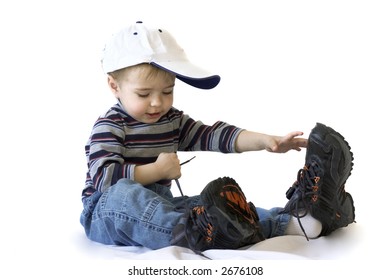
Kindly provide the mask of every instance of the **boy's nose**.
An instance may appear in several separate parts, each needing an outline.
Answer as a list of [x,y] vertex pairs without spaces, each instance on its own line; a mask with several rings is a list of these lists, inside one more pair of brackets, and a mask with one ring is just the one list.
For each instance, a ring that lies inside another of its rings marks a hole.
[[160,97],[158,96],[156,96],[152,98],[151,102],[151,106],[156,107],[160,106],[162,103],[162,101]]

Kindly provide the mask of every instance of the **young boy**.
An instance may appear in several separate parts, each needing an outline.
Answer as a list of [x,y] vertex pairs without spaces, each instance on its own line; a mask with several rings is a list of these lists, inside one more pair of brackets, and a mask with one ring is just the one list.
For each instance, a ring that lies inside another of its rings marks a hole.
[[[303,132],[292,132],[284,136],[275,136],[245,130],[223,122],[217,122],[211,126],[196,121],[173,106],[173,95],[176,78],[192,86],[202,89],[212,89],[220,82],[220,77],[209,73],[189,62],[183,50],[166,30],[158,29],[149,29],[140,21],[113,36],[104,49],[102,65],[104,71],[108,76],[108,85],[118,102],[96,121],[86,147],[88,170],[82,197],[84,208],[80,220],[89,239],[106,244],[144,246],[155,249],[173,245],[184,246],[198,252],[213,248],[237,248],[255,243],[271,237],[291,234],[304,236],[308,239],[326,235],[353,222],[355,217],[352,196],[344,190],[344,185],[352,170],[352,153],[348,144],[341,135],[331,128],[319,123],[315,126],[307,139],[301,137]],[[170,189],[172,180],[177,182],[181,175],[181,166],[176,151],[216,151],[224,153],[236,153],[265,150],[280,153],[307,148],[304,168],[299,170],[297,180],[287,192],[288,204],[283,208],[276,207],[269,210],[256,207],[246,199],[239,185],[230,177],[219,178],[209,183],[199,195],[190,197],[173,197]]]

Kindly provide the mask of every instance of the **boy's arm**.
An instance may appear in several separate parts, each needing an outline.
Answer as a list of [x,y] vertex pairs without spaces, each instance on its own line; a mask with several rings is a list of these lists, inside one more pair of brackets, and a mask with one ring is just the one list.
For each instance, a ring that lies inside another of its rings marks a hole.
[[292,132],[284,136],[276,136],[244,130],[241,131],[236,140],[235,145],[236,152],[256,151],[265,150],[270,151],[268,152],[284,153],[290,150],[295,150],[299,151],[307,146],[307,139],[299,137],[297,136],[302,136],[303,132],[298,131]]

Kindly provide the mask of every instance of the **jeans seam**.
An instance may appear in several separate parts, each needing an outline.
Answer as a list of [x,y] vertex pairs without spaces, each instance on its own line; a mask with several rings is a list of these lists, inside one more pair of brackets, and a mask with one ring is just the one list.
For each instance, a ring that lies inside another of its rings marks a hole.
[[155,212],[157,207],[161,202],[157,199],[153,199],[146,208],[146,210],[142,216],[141,221],[144,222],[148,222],[152,219],[151,218]]

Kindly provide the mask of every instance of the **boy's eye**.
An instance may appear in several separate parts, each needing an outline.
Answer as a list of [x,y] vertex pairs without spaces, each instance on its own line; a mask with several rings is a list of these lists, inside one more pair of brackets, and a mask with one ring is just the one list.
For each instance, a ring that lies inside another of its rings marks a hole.
[[174,90],[174,88],[172,87],[167,87],[169,88],[165,88],[163,91],[163,94],[168,95],[172,94]]
[[143,94],[137,93],[138,97],[143,98],[145,98],[149,96],[148,92],[147,94]]

